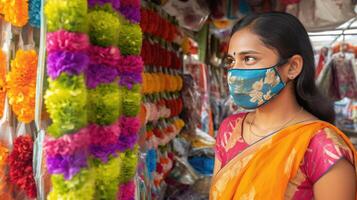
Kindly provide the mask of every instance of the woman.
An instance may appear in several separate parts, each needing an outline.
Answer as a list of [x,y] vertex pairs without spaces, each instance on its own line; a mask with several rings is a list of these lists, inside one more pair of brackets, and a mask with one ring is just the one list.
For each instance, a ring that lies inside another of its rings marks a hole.
[[328,100],[320,95],[314,83],[315,70],[313,50],[307,33],[302,24],[292,15],[281,13],[265,13],[245,17],[234,26],[229,46],[228,56],[225,63],[228,68],[228,81],[230,93],[237,105],[255,111],[231,116],[224,120],[221,126],[217,137],[215,170],[210,193],[210,200],[270,200],[292,199],[301,200],[356,200],[356,152],[346,136],[331,124],[334,120],[334,113],[332,105]]

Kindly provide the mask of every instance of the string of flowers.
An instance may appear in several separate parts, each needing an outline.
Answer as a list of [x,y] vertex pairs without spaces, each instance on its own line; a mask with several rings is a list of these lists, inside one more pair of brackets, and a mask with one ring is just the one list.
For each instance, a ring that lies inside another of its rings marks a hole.
[[9,149],[5,147],[1,142],[0,144],[0,199],[8,200],[12,200],[11,193],[11,186],[9,183],[8,177],[6,171],[7,171],[6,169],[8,165],[8,163]]
[[88,96],[85,75],[89,65],[90,61],[88,54],[90,43],[87,33],[88,29],[87,0],[47,0],[45,7],[46,21],[49,33],[47,35],[47,70],[49,86],[44,97],[47,110],[50,116],[52,124],[47,129],[47,135],[44,142],[44,149],[46,157],[46,167],[51,176],[52,189],[47,198],[52,200],[59,199],[75,199],[84,200],[93,198],[95,191],[95,170],[93,170],[89,161],[90,152],[89,147],[91,143],[90,132],[88,126],[87,100]]
[[183,86],[183,80],[180,74],[180,70],[182,67],[181,53],[174,41],[178,41],[177,38],[180,34],[176,26],[177,23],[163,15],[158,13],[155,9],[142,7],[141,10],[142,19],[140,26],[145,34],[141,54],[140,53],[145,65],[145,71],[142,75],[142,92],[145,96],[142,109],[146,115],[142,116],[144,124],[146,124],[146,131],[144,137],[148,148],[146,160],[146,166],[148,170],[151,183],[152,193],[155,199],[156,192],[160,190],[162,183],[172,168],[174,163],[174,154],[168,150],[158,150],[159,146],[164,147],[170,143],[181,131],[185,125],[184,121],[178,117],[182,110],[183,104],[180,92]]
[[138,161],[138,146],[136,145],[138,137],[138,133],[141,125],[141,121],[139,117],[139,113],[141,109],[141,89],[142,91],[141,84],[143,80],[142,76],[144,65],[141,56],[140,57],[142,42],[142,31],[139,24],[140,20],[140,0],[121,0],[121,5],[120,12],[124,17],[120,18],[122,27],[119,32],[118,48],[119,47],[124,58],[118,66],[118,71],[120,78],[118,83],[120,84],[124,92],[123,107],[123,115],[121,118],[121,123],[122,131],[118,143],[123,147],[119,150],[124,153],[120,154],[123,164],[120,171],[120,175],[119,179],[120,185],[117,186],[119,191],[117,195],[117,200],[127,200],[135,199],[135,184],[133,180],[136,173]]
[[41,16],[41,0],[29,0],[29,22],[31,26],[38,28],[40,28]]
[[61,175],[56,174],[51,176],[52,190],[46,199],[51,200],[56,200],[66,198],[64,199],[77,200],[84,200],[93,199],[94,194],[95,192],[94,187],[95,189],[95,181],[94,170],[90,168],[86,168],[79,171],[80,172],[69,180],[67,180]]
[[35,181],[33,175],[32,161],[33,155],[33,141],[30,135],[26,135],[24,136],[20,136],[15,139],[13,149],[9,156],[9,163],[10,179],[11,183],[17,186],[21,189],[25,191],[27,196],[31,198],[36,198],[36,186]]
[[9,99],[9,103],[12,107],[12,109],[20,122],[28,123],[34,120],[36,87],[36,83],[37,65],[38,59],[37,54],[35,50],[31,50],[25,51],[20,49],[16,53],[15,59],[11,61],[11,71],[7,74],[6,78],[7,88],[7,94]]
[[0,51],[0,117],[2,117],[3,116],[4,106],[6,94],[6,57],[5,53],[1,50]]
[[[120,6],[120,1],[98,0],[90,0],[88,3],[91,8],[87,19],[82,18],[87,14],[84,2],[79,0],[69,1],[48,0],[45,9],[49,33],[47,39],[49,88],[45,96],[46,106],[52,120],[44,146],[48,171],[52,174],[51,178],[53,187],[48,199],[64,198],[69,199],[112,199],[119,198],[118,189],[126,187],[120,187],[119,183],[125,184],[132,179],[136,172],[137,158],[138,151],[135,147],[140,126],[140,119],[136,117],[140,111],[141,95],[141,89],[143,65],[140,55],[142,35],[139,25],[131,23],[117,12],[125,9]],[[136,12],[140,6],[140,2],[133,5],[129,2],[124,2],[123,6],[136,7]],[[119,191],[133,197],[133,186],[128,187],[128,194],[124,190]],[[84,34],[89,29],[89,38]],[[138,19],[134,17],[134,21]]]
[[4,0],[3,5],[3,12],[5,19],[5,21],[9,22],[13,25],[19,27],[21,27],[27,24],[29,18],[28,11],[28,0]]
[[[123,174],[132,178],[136,168],[136,162],[131,161],[128,154],[120,152],[131,151],[136,143],[140,124],[140,120],[134,117],[139,113],[141,97],[140,94],[140,87],[138,84],[142,82],[141,74],[143,70],[143,64],[140,57],[128,55],[127,49],[134,49],[139,55],[141,43],[140,39],[135,37],[141,37],[141,33],[134,33],[134,38],[125,38],[120,33],[127,27],[129,22],[124,19],[118,12],[122,7],[110,1],[95,1],[93,0],[88,2],[92,9],[89,13],[90,22],[89,27],[90,33],[90,38],[92,45],[89,51],[90,57],[90,64],[86,74],[87,78],[88,96],[88,105],[89,121],[93,123],[89,127],[91,135],[91,139],[90,152],[94,159],[93,166],[96,170],[96,184],[95,199],[115,199],[118,195],[118,186],[122,179]],[[129,41],[124,41],[132,44],[128,48],[121,46],[124,39]],[[130,35],[132,32],[124,33]],[[124,50],[125,56],[122,56]]]

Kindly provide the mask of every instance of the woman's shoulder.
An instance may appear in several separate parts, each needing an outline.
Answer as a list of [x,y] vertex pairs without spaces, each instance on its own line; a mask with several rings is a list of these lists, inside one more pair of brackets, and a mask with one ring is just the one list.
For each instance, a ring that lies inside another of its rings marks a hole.
[[325,151],[329,147],[331,147],[343,149],[352,153],[352,151],[349,146],[340,134],[336,133],[338,132],[332,128],[327,127],[321,129],[317,131],[310,141],[309,148],[325,149]]
[[324,128],[317,131],[310,141],[308,148],[305,154],[303,166],[305,172],[311,182],[314,183],[318,180],[332,168],[339,160],[344,159],[348,161],[352,164],[354,164],[354,152],[345,141],[334,129],[330,128]]

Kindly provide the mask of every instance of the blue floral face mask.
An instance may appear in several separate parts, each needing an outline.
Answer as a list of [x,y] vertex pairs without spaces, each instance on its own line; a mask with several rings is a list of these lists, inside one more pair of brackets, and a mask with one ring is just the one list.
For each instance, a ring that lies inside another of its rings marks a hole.
[[228,72],[228,82],[230,94],[233,98],[234,102],[238,105],[246,109],[253,109],[257,108],[266,103],[279,93],[284,88],[286,84],[282,80],[279,74],[275,68],[281,64],[277,64],[269,68],[259,69],[230,69]]

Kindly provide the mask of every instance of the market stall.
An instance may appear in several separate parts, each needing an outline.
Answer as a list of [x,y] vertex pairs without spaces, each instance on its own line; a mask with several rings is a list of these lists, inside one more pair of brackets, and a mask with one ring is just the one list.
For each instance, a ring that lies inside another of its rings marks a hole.
[[316,83],[324,94],[335,101],[336,120],[335,124],[350,137],[353,143],[357,146],[357,40],[356,1],[350,0],[333,1],[311,0],[218,0],[177,0],[0,0],[0,193],[0,199],[8,200],[37,199],[64,199],[68,200],[111,199],[126,200],[141,199],[202,200],[207,199],[214,166],[216,136],[221,123],[227,116],[244,110],[233,103],[228,91],[226,70],[223,61],[227,53],[231,29],[235,22],[250,13],[281,11],[295,15],[302,21],[308,32],[315,51],[316,71]]

